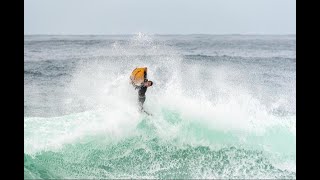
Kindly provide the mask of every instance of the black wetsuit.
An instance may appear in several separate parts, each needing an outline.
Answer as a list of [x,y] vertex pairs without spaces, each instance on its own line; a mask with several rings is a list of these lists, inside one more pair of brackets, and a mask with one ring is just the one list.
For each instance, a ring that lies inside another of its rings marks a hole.
[[147,87],[143,86],[141,86],[136,88],[139,89],[138,92],[138,97],[140,109],[141,111],[143,108],[143,103],[144,103],[146,98],[145,94],[147,90]]

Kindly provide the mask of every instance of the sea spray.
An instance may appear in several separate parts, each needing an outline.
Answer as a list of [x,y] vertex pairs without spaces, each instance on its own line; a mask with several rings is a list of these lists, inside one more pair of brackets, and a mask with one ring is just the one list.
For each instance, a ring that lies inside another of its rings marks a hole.
[[[295,104],[295,37],[278,36],[256,37],[265,43],[264,48],[273,45],[272,41],[276,39],[286,48],[276,51],[269,49],[246,49],[243,43],[256,43],[254,38],[233,36],[176,37],[154,36],[140,33],[134,36],[114,37],[99,36],[95,37],[78,37],[62,38],[60,42],[49,38],[39,40],[37,36],[25,38],[26,57],[25,62],[25,139],[24,170],[26,179],[71,178],[227,178],[296,178],[295,157],[296,153]],[[139,113],[137,106],[137,93],[129,83],[129,76],[134,67],[148,66],[148,77],[155,85],[147,89],[145,108],[154,115],[149,116]],[[238,43],[242,52],[223,43],[224,38],[228,42]],[[205,48],[201,45],[201,41],[210,44]],[[32,50],[41,45],[39,53]],[[64,50],[60,46],[62,42]]]

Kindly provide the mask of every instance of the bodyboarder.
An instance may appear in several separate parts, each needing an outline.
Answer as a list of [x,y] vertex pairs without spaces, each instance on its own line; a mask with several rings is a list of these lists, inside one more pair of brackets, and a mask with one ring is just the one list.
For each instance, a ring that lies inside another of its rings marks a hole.
[[145,94],[147,90],[147,88],[153,85],[153,82],[148,80],[147,77],[147,68],[145,67],[143,68],[138,68],[134,69],[130,77],[131,83],[138,92],[138,100],[139,108],[140,112],[144,112],[148,114],[143,108],[143,104],[144,104],[146,98]]

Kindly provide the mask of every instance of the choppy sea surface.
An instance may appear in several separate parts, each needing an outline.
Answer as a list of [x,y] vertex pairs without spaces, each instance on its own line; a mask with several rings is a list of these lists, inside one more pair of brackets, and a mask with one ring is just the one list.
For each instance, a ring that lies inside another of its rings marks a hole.
[[[135,35],[75,36],[26,35],[24,41],[24,179],[72,178],[93,179],[138,178],[195,179],[210,178],[221,179],[225,178],[266,179],[296,179],[296,35],[150,35],[139,33]],[[148,67],[148,78],[154,82],[153,86],[147,89],[144,107],[152,116],[139,113],[137,106],[137,93],[129,83],[129,76],[135,67]]]

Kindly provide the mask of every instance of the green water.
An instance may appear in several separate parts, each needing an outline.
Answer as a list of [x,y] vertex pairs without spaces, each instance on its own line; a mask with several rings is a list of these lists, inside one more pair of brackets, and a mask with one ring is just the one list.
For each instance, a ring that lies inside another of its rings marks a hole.
[[[275,128],[271,131],[267,131],[264,135],[246,134],[246,144],[239,140],[240,133],[236,132],[225,131],[208,127],[203,121],[183,119],[180,113],[166,109],[161,111],[161,119],[156,116],[142,116],[131,134],[117,139],[103,133],[86,136],[68,142],[56,149],[47,148],[24,154],[24,173],[25,179],[73,178],[92,179],[137,178],[160,178],[169,179],[176,178],[180,179],[195,178],[285,178],[291,179],[296,177],[295,171],[279,167],[274,159],[282,159],[283,163],[290,162],[295,164],[295,151],[291,152],[283,147],[269,150],[265,150],[263,144],[273,141],[275,147],[285,140],[289,149],[293,147],[295,138],[287,131],[280,128]],[[79,118],[79,114],[55,119],[57,123]],[[36,119],[25,118],[25,127],[28,122],[42,124]],[[27,133],[26,139],[31,141],[34,137]],[[287,137],[277,138],[279,134]],[[89,116],[95,118],[99,116]]]

